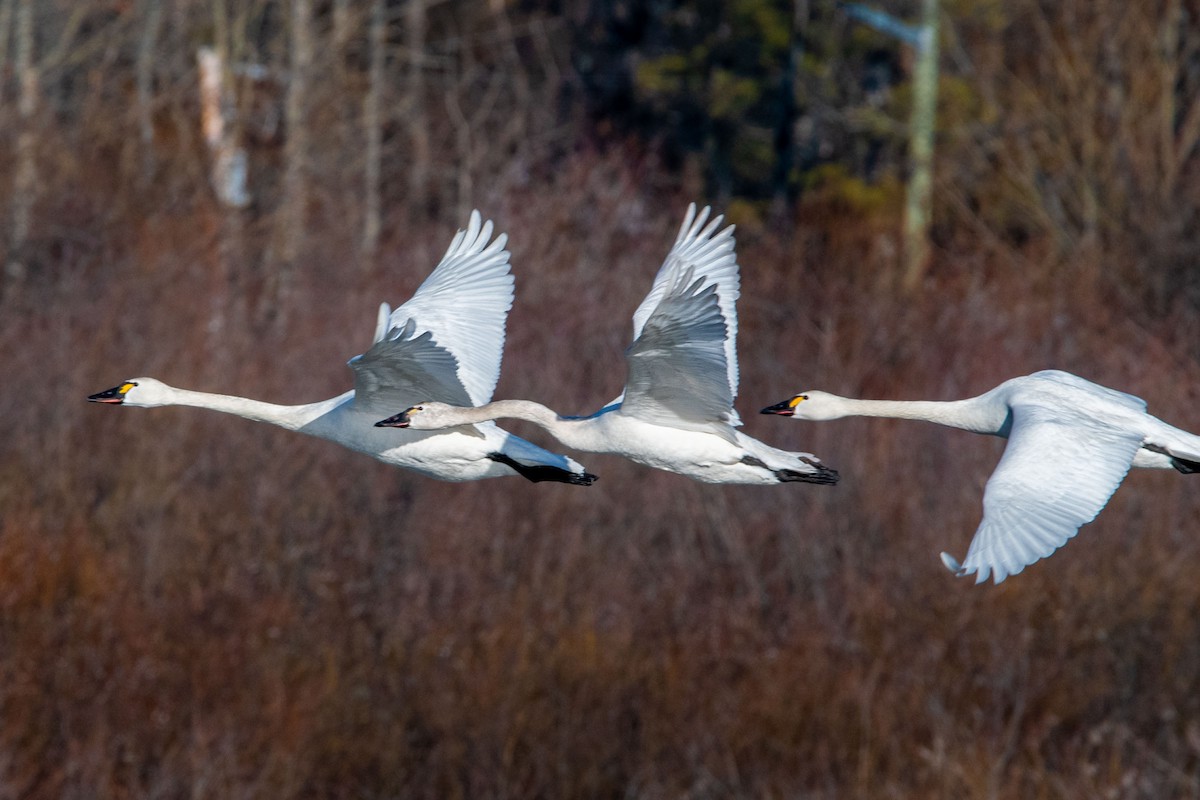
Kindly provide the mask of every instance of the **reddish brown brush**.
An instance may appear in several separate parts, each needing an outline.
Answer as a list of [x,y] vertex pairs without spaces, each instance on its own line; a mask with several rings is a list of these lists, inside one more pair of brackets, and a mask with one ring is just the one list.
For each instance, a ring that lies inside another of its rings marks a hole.
[[[807,427],[751,414],[763,404],[810,385],[871,397],[950,399],[975,394],[1008,377],[1053,365],[1146,397],[1160,418],[1198,428],[1200,309],[1186,292],[1141,291],[1144,243],[1171,244],[1147,216],[1189,201],[1186,181],[1139,219],[1136,235],[1099,222],[1062,243],[1048,222],[1009,240],[997,234],[1034,195],[996,178],[968,198],[962,142],[943,150],[935,256],[925,285],[912,297],[895,294],[899,226],[895,205],[865,210],[818,190],[776,214],[741,205],[740,395],[747,432],[782,448],[813,451],[842,473],[840,486],[712,487],[600,455],[580,460],[601,479],[588,489],[500,479],[462,485],[431,482],[317,440],[194,409],[122,410],[86,405],[84,396],[137,373],[185,386],[295,404],[330,396],[351,384],[344,361],[368,345],[378,301],[407,298],[475,204],[509,233],[517,289],[498,397],[529,397],[566,412],[590,413],[620,391],[631,315],[662,260],[687,202],[700,199],[633,145],[560,153],[549,142],[476,154],[471,196],[458,196],[452,147],[434,152],[433,202],[410,206],[399,189],[384,187],[387,224],[374,263],[358,262],[359,188],[344,127],[319,138],[306,249],[294,264],[283,317],[265,264],[274,222],[270,180],[260,184],[259,208],[229,216],[213,204],[199,143],[187,137],[190,104],[183,90],[161,109],[155,180],[138,190],[138,161],[120,150],[131,123],[92,113],[66,124],[46,116],[28,274],[0,299],[0,350],[5,356],[0,466],[0,797],[889,797],[893,798],[1190,797],[1200,796],[1200,507],[1194,478],[1154,472],[1130,475],[1102,515],[1061,551],[994,588],[953,579],[936,553],[966,548],[1001,443],[914,423],[859,419]],[[119,108],[123,84],[98,71],[87,109]],[[1089,161],[1101,207],[1120,180],[1121,163]],[[434,148],[452,140],[452,119],[433,116]],[[265,139],[253,159],[267,177],[278,154]],[[977,79],[1002,81],[1005,71],[988,61]],[[550,446],[535,428],[513,431]]]

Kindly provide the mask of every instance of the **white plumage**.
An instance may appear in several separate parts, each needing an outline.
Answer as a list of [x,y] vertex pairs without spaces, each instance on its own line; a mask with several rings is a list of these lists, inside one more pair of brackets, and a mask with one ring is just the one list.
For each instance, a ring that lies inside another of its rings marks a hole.
[[983,518],[963,562],[943,552],[942,561],[959,575],[976,574],[979,583],[991,576],[998,583],[1058,549],[1101,512],[1131,467],[1172,468],[1185,473],[1200,471],[1200,437],[1167,424],[1147,413],[1144,400],[1061,371],[1050,370],[1008,380],[982,396],[956,401],[887,401],[852,399],[810,390],[762,411],[805,420],[830,420],[848,416],[871,416],[921,420],[1009,439],[1003,455],[985,488]]
[[504,233],[491,241],[493,226],[474,211],[467,230],[458,232],[439,264],[408,301],[393,311],[385,303],[380,306],[372,347],[348,362],[355,374],[355,389],[328,400],[300,405],[278,405],[239,397],[178,389],[151,378],[133,378],[112,389],[88,397],[90,401],[139,407],[182,405],[217,410],[331,440],[384,461],[444,480],[461,481],[518,474],[535,481],[547,480],[587,485],[595,479],[572,459],[546,451],[489,423],[464,426],[438,433],[377,430],[373,424],[380,414],[431,396],[448,402],[476,404],[489,401],[499,375],[507,315],[513,300],[513,283]]
[[627,381],[623,394],[590,417],[563,417],[535,401],[503,400],[468,409],[465,404],[428,399],[378,423],[382,426],[432,430],[502,418],[524,419],[544,428],[566,446],[585,451],[621,455],[639,463],[711,483],[770,484],[794,481],[834,484],[838,475],[810,454],[779,451],[734,429],[740,422],[732,405],[737,390],[736,335],[736,303],[739,281],[732,225],[719,232],[720,215],[707,224],[709,208],[697,213],[692,204],[670,252],[634,316],[635,340],[626,353]]

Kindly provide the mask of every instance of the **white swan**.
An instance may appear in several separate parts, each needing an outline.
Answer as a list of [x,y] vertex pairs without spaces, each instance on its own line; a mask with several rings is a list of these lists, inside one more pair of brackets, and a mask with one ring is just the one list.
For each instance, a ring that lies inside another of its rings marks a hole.
[[732,225],[715,234],[723,218],[718,216],[705,226],[710,211],[706,207],[698,216],[692,204],[671,251],[634,316],[634,342],[626,353],[627,381],[624,394],[589,417],[563,417],[541,404],[523,400],[503,400],[470,409],[443,402],[423,402],[380,422],[378,426],[430,430],[502,418],[523,419],[539,425],[568,447],[589,452],[616,454],[648,466],[677,473],[708,483],[767,484],[794,481],[834,484],[838,475],[810,454],[780,451],[734,430],[740,422],[732,406],[738,382],[735,348],[738,275]]
[[507,316],[512,303],[513,283],[504,233],[488,245],[494,227],[476,212],[471,215],[468,230],[458,232],[441,261],[408,301],[394,311],[385,303],[380,307],[374,342],[365,353],[350,360],[355,376],[355,388],[329,400],[301,405],[277,405],[247,398],[179,389],[150,378],[131,378],[115,388],[89,396],[89,401],[138,407],[180,405],[212,409],[328,439],[391,464],[447,481],[463,481],[520,474],[530,480],[588,485],[595,480],[575,460],[549,452],[490,423],[463,426],[437,433],[376,430],[372,423],[384,412],[430,397],[457,403],[487,402],[498,378]]
[[1200,437],[1174,427],[1146,413],[1146,403],[1139,398],[1107,388],[1062,371],[1050,370],[1008,380],[981,396],[957,401],[888,401],[851,399],[817,391],[802,392],[761,412],[800,419],[824,421],[853,415],[923,420],[978,433],[996,435],[1009,440],[1001,460],[985,487],[983,518],[962,564],[945,552],[942,561],[959,576],[977,573],[977,584],[992,574],[996,583],[1055,551],[1099,514],[1131,467],[1172,468],[1184,473],[1200,472]]

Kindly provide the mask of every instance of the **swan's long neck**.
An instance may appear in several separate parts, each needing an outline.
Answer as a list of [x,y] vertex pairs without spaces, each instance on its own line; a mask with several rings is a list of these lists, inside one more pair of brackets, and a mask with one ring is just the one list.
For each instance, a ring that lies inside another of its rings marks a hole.
[[175,405],[204,408],[235,415],[251,420],[270,423],[291,430],[298,430],[335,407],[342,397],[316,403],[300,405],[280,405],[237,396],[210,393],[170,387],[168,401],[162,405]]
[[985,401],[983,396],[956,401],[899,401],[838,398],[837,407],[842,416],[866,416],[927,421],[942,425],[979,433],[999,434],[1004,426],[1008,410]]
[[534,401],[513,399],[495,401],[478,407],[455,409],[453,417],[445,421],[455,424],[469,424],[501,419],[516,419],[530,422],[542,428],[568,447],[588,451],[594,450],[592,439],[588,434],[589,427],[586,419],[565,419],[551,409]]

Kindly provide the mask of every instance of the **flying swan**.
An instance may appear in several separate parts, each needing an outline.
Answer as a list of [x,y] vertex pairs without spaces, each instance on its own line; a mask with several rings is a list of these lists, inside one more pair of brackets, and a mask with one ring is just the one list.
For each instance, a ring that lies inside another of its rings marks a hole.
[[853,415],[923,420],[978,433],[996,435],[1010,440],[984,491],[983,518],[962,564],[944,552],[941,560],[959,576],[977,573],[976,583],[985,582],[990,573],[997,584],[1062,546],[1101,511],[1131,468],[1173,468],[1186,475],[1200,471],[1200,437],[1171,426],[1146,413],[1143,399],[1096,384],[1069,373],[1050,370],[1008,380],[981,396],[957,401],[884,401],[845,398],[819,391],[802,392],[761,412],[819,422]]
[[723,218],[718,216],[706,225],[710,209],[706,208],[698,215],[692,203],[676,239],[649,292],[634,314],[634,342],[626,351],[627,383],[622,395],[589,417],[563,417],[541,404],[525,400],[504,400],[464,409],[462,403],[422,402],[376,424],[382,427],[432,430],[502,418],[524,419],[543,428],[567,447],[589,452],[620,455],[647,466],[678,473],[705,483],[768,484],[795,481],[833,485],[838,474],[810,454],[777,450],[734,429],[741,422],[732,406],[738,382],[735,342],[737,325],[735,304],[740,288],[732,225],[715,234]]
[[328,400],[302,405],[278,405],[241,397],[178,389],[151,378],[130,378],[115,388],[89,396],[89,401],[138,407],[178,405],[212,409],[330,440],[388,463],[446,481],[464,481],[518,474],[530,480],[589,485],[595,480],[575,460],[549,452],[488,422],[464,425],[436,433],[377,430],[372,424],[383,413],[429,397],[457,404],[487,403],[498,379],[507,317],[513,298],[513,283],[504,233],[488,244],[494,227],[473,211],[467,231],[459,231],[441,261],[408,301],[393,311],[386,302],[381,305],[372,347],[349,362],[355,376],[355,388]]

